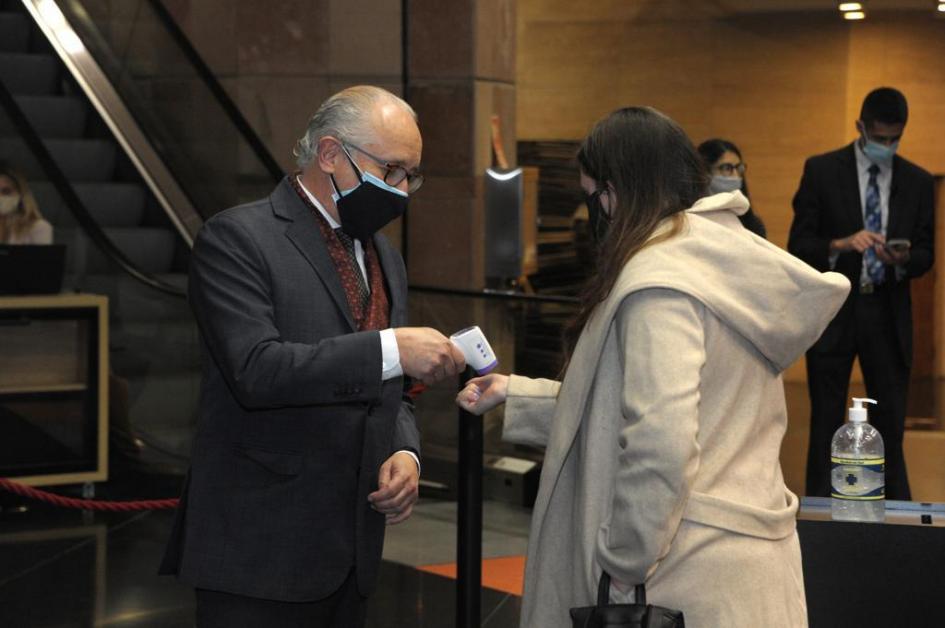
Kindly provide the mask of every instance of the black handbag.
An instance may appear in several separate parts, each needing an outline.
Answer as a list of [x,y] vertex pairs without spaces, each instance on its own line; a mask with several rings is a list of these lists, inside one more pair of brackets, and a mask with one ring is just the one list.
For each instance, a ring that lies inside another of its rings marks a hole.
[[685,628],[683,612],[646,604],[645,586],[641,584],[635,587],[635,604],[609,604],[610,576],[604,571],[599,584],[597,606],[570,608],[573,628]]

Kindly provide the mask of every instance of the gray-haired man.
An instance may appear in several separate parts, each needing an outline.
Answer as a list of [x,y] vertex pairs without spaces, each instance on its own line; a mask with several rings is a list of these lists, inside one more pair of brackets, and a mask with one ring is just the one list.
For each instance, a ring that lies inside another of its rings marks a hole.
[[375,585],[385,526],[406,520],[417,497],[419,438],[411,407],[402,394],[404,374],[431,384],[464,369],[463,357],[442,334],[430,328],[404,328],[406,321],[406,275],[401,257],[378,230],[404,212],[408,195],[420,186],[421,139],[413,110],[401,99],[377,87],[359,86],[337,93],[320,106],[295,150],[301,173],[285,178],[268,198],[222,212],[204,224],[195,244],[191,265],[190,301],[201,332],[205,357],[199,420],[191,468],[162,570],[197,588],[197,626],[359,626],[364,624],[366,599]]

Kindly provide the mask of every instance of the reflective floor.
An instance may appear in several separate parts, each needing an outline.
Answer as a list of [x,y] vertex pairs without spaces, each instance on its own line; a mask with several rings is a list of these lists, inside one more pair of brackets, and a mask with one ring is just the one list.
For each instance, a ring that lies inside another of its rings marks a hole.
[[[172,627],[193,625],[193,591],[168,577],[158,577],[156,571],[172,519],[172,511],[133,513],[88,513],[53,509],[31,502],[25,513],[16,509],[17,500],[0,494],[4,509],[0,516],[0,626],[7,628],[37,628],[99,626],[139,626]],[[412,565],[384,560],[377,592],[370,600],[368,627],[399,627],[443,628],[455,626],[455,582],[449,578],[416,569]],[[455,505],[444,502],[422,503],[415,520],[390,531],[387,551],[399,560],[432,563],[453,561],[453,529],[449,514]],[[517,551],[525,547],[522,522],[528,515],[514,512],[492,516],[500,529],[486,530],[485,556]],[[519,596],[490,589],[482,589],[482,627],[499,628],[517,626],[520,604]],[[148,497],[165,497],[175,493],[177,478],[165,478],[152,485]],[[122,494],[135,488],[129,483],[119,491],[106,484],[104,498],[128,499]],[[421,549],[411,555],[411,547]]]

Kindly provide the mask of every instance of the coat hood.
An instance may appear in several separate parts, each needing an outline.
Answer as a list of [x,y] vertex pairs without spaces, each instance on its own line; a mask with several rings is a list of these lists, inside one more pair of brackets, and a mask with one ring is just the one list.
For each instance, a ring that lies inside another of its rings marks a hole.
[[[779,371],[786,369],[816,341],[843,304],[850,290],[850,283],[843,275],[833,272],[821,273],[785,251],[742,227],[737,217],[748,210],[749,203],[740,191],[709,196],[701,199],[687,211],[681,233],[669,239],[644,248],[631,259],[621,273],[609,298],[621,300],[636,290],[662,287],[684,292],[701,302],[720,319],[751,343]],[[657,233],[669,228],[668,221]]]

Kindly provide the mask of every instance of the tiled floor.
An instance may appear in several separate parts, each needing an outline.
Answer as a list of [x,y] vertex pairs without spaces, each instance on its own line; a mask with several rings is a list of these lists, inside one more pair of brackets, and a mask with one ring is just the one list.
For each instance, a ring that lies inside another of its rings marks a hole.
[[[101,626],[191,627],[193,616],[193,592],[170,578],[155,576],[172,517],[171,511],[95,515],[32,504],[26,513],[0,512],[0,628],[37,628]],[[405,627],[435,628],[455,626],[455,583],[447,575],[455,559],[456,511],[455,502],[427,499],[420,501],[410,522],[389,528],[378,590],[371,600],[368,625],[372,628]],[[488,501],[484,506],[483,559],[487,559],[483,579],[496,588],[482,590],[482,625],[494,628],[517,626],[521,598],[507,591],[518,591],[522,559],[526,547],[530,510]],[[803,486],[803,454],[806,450],[807,401],[803,386],[789,383],[786,389],[791,422],[781,456],[788,484]],[[171,475],[143,475],[115,467],[112,481],[97,488],[104,499],[132,499],[176,496],[181,478]],[[942,480],[940,451],[945,450],[945,433],[912,432],[915,447],[927,440],[937,447],[934,454],[910,461],[916,487],[925,486],[921,499],[937,498],[941,490],[927,478]],[[916,451],[907,437],[907,456]],[[939,465],[922,467],[925,457]],[[10,498],[0,493],[0,506]]]
[[[32,503],[24,513],[6,511],[0,515],[0,626],[7,628],[36,628],[102,626],[134,626],[163,627],[192,626],[193,617],[193,591],[170,578],[155,575],[172,518],[172,511],[96,514],[59,510]],[[374,628],[402,627],[443,628],[455,626],[455,581],[416,569],[412,566],[455,561],[455,503],[422,501],[410,522],[390,529],[377,593],[370,599],[368,627]],[[524,554],[528,517],[527,511],[498,504],[485,505],[484,558]],[[495,590],[482,590],[482,627],[499,628],[517,626],[520,597]],[[148,496],[167,496],[177,481],[176,477],[159,479]],[[121,499],[128,486],[104,496]]]

